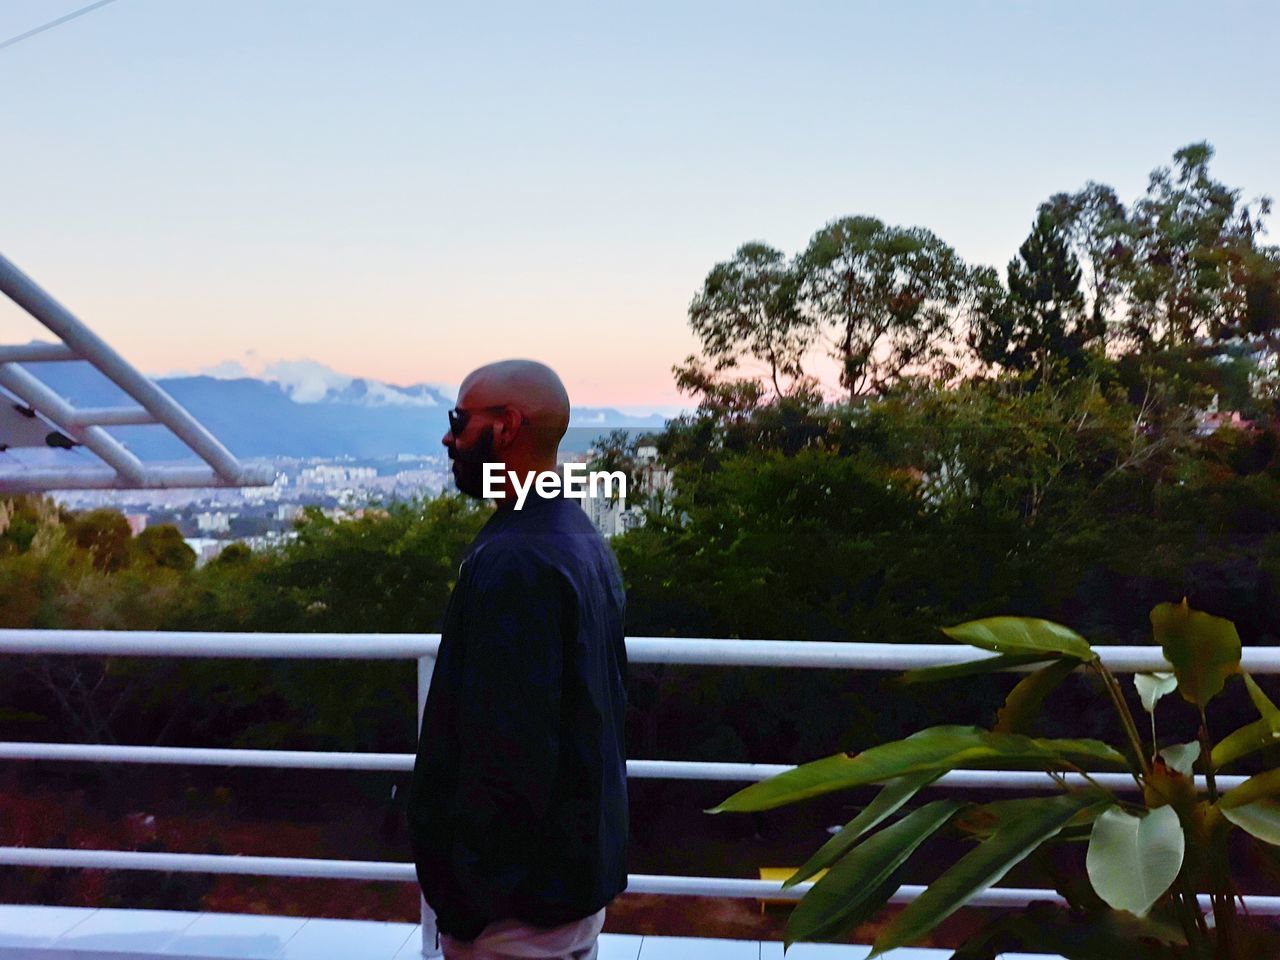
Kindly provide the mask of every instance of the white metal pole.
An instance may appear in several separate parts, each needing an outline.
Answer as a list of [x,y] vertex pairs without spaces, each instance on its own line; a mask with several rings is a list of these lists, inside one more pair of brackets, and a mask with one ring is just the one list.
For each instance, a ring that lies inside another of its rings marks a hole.
[[270,483],[263,472],[245,468],[230,451],[186,410],[156,384],[133,368],[121,355],[7,259],[0,254],[0,291],[58,336],[77,356],[92,362],[97,369],[130,395],[144,408],[167,427],[229,483],[246,486]]
[[[439,943],[436,921],[436,915],[420,893],[420,913],[422,932],[422,946],[421,951],[424,958],[440,957],[442,953]],[[418,734],[421,732],[425,706],[433,674],[435,659],[434,655],[417,658],[417,704]]]

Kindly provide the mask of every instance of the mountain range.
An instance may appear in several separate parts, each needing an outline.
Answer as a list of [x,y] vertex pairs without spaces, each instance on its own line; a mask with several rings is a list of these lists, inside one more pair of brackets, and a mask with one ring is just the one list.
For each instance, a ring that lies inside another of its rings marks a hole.
[[[400,386],[366,378],[345,376],[311,360],[285,364],[260,376],[238,376],[239,370],[218,370],[217,375],[206,374],[151,377],[239,458],[312,457],[380,458],[404,454],[442,454],[440,439],[447,428],[446,410],[453,405],[452,391],[440,384],[422,383]],[[132,400],[94,367],[83,361],[32,363],[27,368],[75,407],[134,405]],[[660,415],[630,416],[610,408],[574,408],[563,451],[583,451],[595,437],[616,428],[661,428],[665,418]],[[144,461],[182,461],[194,458],[190,450],[161,426],[111,426],[108,430]]]

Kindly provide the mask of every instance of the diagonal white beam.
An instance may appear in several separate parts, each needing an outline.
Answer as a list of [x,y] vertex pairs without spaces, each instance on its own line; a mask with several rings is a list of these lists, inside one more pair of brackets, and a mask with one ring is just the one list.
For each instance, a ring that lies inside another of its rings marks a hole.
[[156,384],[133,368],[121,355],[7,259],[0,254],[0,290],[55,334],[78,356],[90,362],[169,429],[227,481],[241,481],[235,485],[248,485],[264,482],[261,471],[245,471],[235,456],[185,409]]

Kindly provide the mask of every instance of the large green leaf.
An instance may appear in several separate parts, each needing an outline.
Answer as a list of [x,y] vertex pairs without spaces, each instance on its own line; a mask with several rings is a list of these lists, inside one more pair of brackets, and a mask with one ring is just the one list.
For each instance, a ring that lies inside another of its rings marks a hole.
[[1151,610],[1150,617],[1156,641],[1161,645],[1165,657],[1173,665],[1180,694],[1190,703],[1203,707],[1222,690],[1227,676],[1239,672],[1242,647],[1240,638],[1233,623],[1229,620],[1190,609],[1185,598],[1180,604],[1162,603]]
[[898,682],[905,683],[936,682],[958,679],[995,672],[1046,661],[1049,657],[1040,653],[1012,655],[1001,654],[963,662],[909,670],[895,678]]
[[[980,805],[971,805],[952,819],[953,826],[979,839],[989,838],[1007,822],[1022,815],[1028,798],[1015,798],[1004,800],[993,801]],[[1065,824],[1059,840],[1069,831],[1079,829],[1082,839],[1087,840],[1094,820],[1106,808],[1100,805],[1081,809]]]
[[[1044,798],[1029,798],[1022,801],[1016,814],[1011,814],[991,837],[966,854],[925,889],[921,895],[890,921],[875,939],[869,960],[891,949],[917,941],[969,900],[998,881],[1016,864],[1042,843],[1056,835],[1077,813],[1093,805],[1109,805],[1114,802],[1109,796],[1093,789]],[[1006,810],[1014,810],[1011,802]]]
[[1223,816],[1232,823],[1259,839],[1273,845],[1280,846],[1280,803],[1272,799],[1265,799],[1221,810]]
[[756,811],[775,808],[807,798],[854,787],[884,782],[909,774],[978,768],[1001,769],[1056,769],[1068,762],[1075,764],[1099,764],[1122,768],[1127,765],[1123,756],[1103,742],[1085,739],[1033,739],[1021,735],[996,733],[969,726],[940,726],[920,731],[904,739],[873,747],[857,754],[839,754],[802,765],[738,791],[707,813]]
[[1051,621],[1035,618],[998,616],[965,622],[941,630],[952,639],[1003,654],[1046,654],[1052,656],[1070,656],[1085,662],[1096,659],[1096,655],[1089,644],[1083,637],[1066,627]]
[[922,843],[944,825],[961,806],[958,800],[939,800],[926,805],[866,840],[837,863],[816,883],[795,908],[786,926],[785,947],[799,940],[830,940],[841,936],[870,917],[883,906],[896,888],[885,889],[885,883]]
[[782,885],[784,889],[807,879],[832,864],[850,850],[859,838],[897,810],[925,786],[941,776],[941,771],[904,776],[889,781],[877,795],[872,802],[821,847],[790,877]]
[[1264,748],[1280,743],[1280,713],[1246,724],[1228,735],[1212,748],[1211,757],[1214,768],[1218,769],[1233,761]]
[[1003,706],[998,712],[994,731],[1004,733],[1021,733],[1027,729],[1042,708],[1046,696],[1060,685],[1065,678],[1082,664],[1073,657],[1064,657],[1051,663],[1020,680],[1009,693]]
[[1091,882],[1098,895],[1114,909],[1128,911],[1138,916],[1145,916],[1157,899],[1167,891],[1178,875],[1185,853],[1185,839],[1177,811],[1171,806],[1164,806],[1136,817],[1118,808],[1107,809],[1095,820],[1086,857],[1086,867]]
[[1280,797],[1280,769],[1274,769],[1257,775],[1250,777],[1222,797],[1220,802],[1222,809],[1229,809],[1259,800]]

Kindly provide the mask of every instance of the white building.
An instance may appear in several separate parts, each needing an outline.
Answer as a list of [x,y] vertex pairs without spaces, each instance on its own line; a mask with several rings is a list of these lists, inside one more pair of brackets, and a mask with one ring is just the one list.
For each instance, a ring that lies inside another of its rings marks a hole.
[[303,514],[303,507],[298,504],[279,504],[276,513],[276,520],[284,522],[291,522]]
[[203,533],[229,532],[229,515],[223,512],[219,512],[198,514],[196,518],[197,529]]
[[217,555],[228,544],[227,540],[201,537],[187,538],[183,541],[196,552],[196,567],[202,566]]

